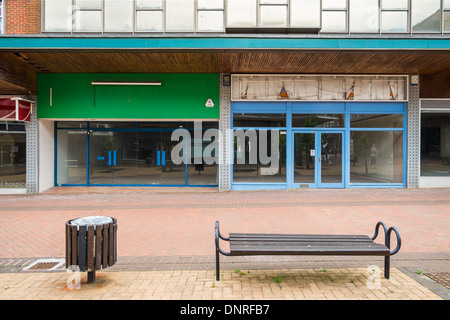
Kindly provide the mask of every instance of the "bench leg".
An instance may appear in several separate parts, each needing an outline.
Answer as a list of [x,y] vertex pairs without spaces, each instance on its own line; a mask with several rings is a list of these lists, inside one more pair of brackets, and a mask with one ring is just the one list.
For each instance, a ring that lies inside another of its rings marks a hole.
[[385,256],[385,260],[384,269],[385,278],[388,279],[390,278],[390,256]]
[[219,252],[216,248],[216,281],[220,281],[220,274],[219,257]]

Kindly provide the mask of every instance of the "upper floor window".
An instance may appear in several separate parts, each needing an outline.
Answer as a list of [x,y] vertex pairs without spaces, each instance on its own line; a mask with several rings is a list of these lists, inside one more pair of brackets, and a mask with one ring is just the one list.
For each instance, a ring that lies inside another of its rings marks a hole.
[[44,32],[125,32],[129,33],[152,32],[224,32],[224,0],[44,0],[43,28]]
[[[140,33],[166,33],[174,32],[191,33],[214,32],[218,33],[229,32],[241,32],[252,33],[259,32],[330,33],[348,34],[363,33],[381,34],[392,33],[450,33],[450,0],[43,0],[42,28],[44,32],[90,32],[107,33],[111,32]],[[0,5],[0,19],[2,19],[2,14]]]
[[321,10],[320,5],[320,0],[227,0],[227,31],[232,31],[236,30],[240,31],[261,29],[264,30],[271,29],[276,30],[281,28],[284,30],[293,30],[310,32],[310,30],[317,32],[320,30],[320,14]]
[[0,34],[3,34],[4,33],[3,18],[3,11],[4,13],[3,6],[3,1],[0,0]]

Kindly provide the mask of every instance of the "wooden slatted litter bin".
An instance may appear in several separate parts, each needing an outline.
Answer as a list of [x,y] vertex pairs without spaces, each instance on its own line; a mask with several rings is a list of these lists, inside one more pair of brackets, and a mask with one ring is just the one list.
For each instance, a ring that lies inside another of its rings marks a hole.
[[87,271],[88,275],[88,283],[94,282],[96,278],[95,271],[103,269],[113,266],[117,260],[117,220],[111,217],[95,216],[90,216],[70,220],[66,222],[66,268],[71,268],[72,270]]

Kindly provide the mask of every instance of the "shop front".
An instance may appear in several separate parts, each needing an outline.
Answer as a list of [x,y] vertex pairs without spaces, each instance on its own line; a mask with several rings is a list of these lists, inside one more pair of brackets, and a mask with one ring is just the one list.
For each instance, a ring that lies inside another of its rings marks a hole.
[[30,120],[34,102],[19,96],[0,96],[0,193],[3,194],[27,193],[27,134],[26,125]]
[[[217,163],[208,164],[202,159],[194,159],[194,152],[182,155],[183,160],[178,163],[172,159],[172,150],[181,143],[185,151],[191,148],[188,143],[194,143],[194,137],[202,134],[206,130],[217,127],[217,122],[202,122],[201,134],[196,133],[193,122],[109,122],[56,122],[56,178],[55,185],[60,186],[74,185],[83,186],[217,186]],[[173,140],[173,134],[176,130],[188,135],[191,139]]]
[[[287,76],[259,76],[235,75],[233,79],[233,93],[231,106],[232,128],[234,133],[232,175],[232,190],[258,189],[396,187],[406,187],[407,168],[406,149],[407,106],[406,77],[363,76],[359,77]],[[260,158],[273,153],[274,164]],[[262,146],[261,141],[267,142],[267,146],[262,153],[256,150]],[[245,132],[245,136],[236,135],[237,130]],[[266,139],[271,133],[279,138]],[[251,139],[253,132],[256,140]]]
[[54,150],[53,185],[58,186],[217,186],[217,162],[211,163],[204,160],[203,152],[210,142],[203,139],[204,132],[210,129],[217,130],[219,117],[219,78],[217,74],[85,74],[68,75],[42,74],[38,81],[38,117],[41,122],[52,123],[54,130],[53,140]]

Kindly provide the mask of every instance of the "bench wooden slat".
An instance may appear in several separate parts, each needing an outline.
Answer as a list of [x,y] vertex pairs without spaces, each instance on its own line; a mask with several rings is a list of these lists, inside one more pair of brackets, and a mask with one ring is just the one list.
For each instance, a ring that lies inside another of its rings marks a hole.
[[230,243],[230,249],[232,250],[235,248],[244,247],[242,246],[251,247],[269,247],[267,246],[276,247],[283,247],[285,246],[290,247],[294,246],[299,247],[319,247],[317,246],[326,247],[356,247],[354,246],[362,247],[381,246],[386,248],[386,246],[372,242],[312,242],[290,241],[275,242],[255,241],[234,241]]
[[[234,241],[230,242],[230,246],[231,250],[244,246],[249,247],[265,247],[269,246],[276,247],[285,247],[283,246],[290,247],[319,246],[326,247],[324,246],[333,247],[350,247],[354,246],[365,247],[369,247],[375,245],[379,245],[372,242],[327,242],[312,242],[290,241],[271,242],[259,241],[254,242],[240,241]],[[386,246],[379,244],[384,247]]]
[[235,233],[231,233],[229,236],[230,240],[237,239],[251,239],[255,238],[274,239],[280,238],[285,239],[331,239],[335,240],[344,239],[358,239],[371,240],[367,235],[321,235],[299,234],[249,234]]
[[254,241],[277,242],[289,241],[306,242],[372,242],[371,238],[330,238],[326,237],[316,238],[309,238],[305,237],[299,238],[289,237],[285,237],[279,236],[281,237],[266,238],[262,237],[258,238],[257,237],[251,238],[230,238],[230,242],[242,241],[246,241],[250,242]]
[[243,246],[235,247],[230,250],[230,255],[389,255],[389,249],[383,245],[373,244],[370,246],[363,245],[339,246],[335,246],[309,245],[311,246],[306,245],[300,246],[275,246],[271,245],[261,246]]

